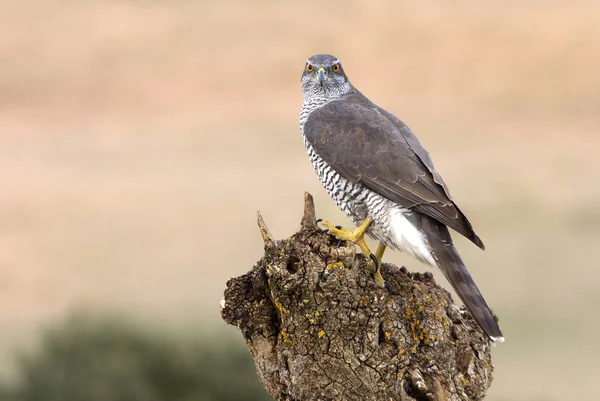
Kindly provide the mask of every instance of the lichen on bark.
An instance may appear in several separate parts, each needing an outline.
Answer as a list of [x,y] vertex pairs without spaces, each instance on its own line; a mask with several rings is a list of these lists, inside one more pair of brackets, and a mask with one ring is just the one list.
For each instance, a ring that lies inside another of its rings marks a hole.
[[455,305],[449,293],[436,284],[431,273],[410,273],[405,269],[383,262],[382,275],[391,285],[391,290],[377,287],[367,267],[367,258],[357,252],[353,244],[341,244],[316,226],[312,197],[306,193],[304,214],[300,231],[285,240],[274,241],[259,214],[258,223],[265,245],[265,255],[247,274],[228,280],[221,311],[223,320],[239,328],[255,361],[258,376],[271,396],[278,400],[434,400],[481,400],[492,381],[491,343],[465,309]]

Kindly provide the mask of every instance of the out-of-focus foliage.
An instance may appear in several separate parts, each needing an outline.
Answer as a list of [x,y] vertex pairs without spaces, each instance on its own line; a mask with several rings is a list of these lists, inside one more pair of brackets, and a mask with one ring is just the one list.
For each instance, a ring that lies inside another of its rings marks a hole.
[[169,335],[161,335],[160,331],[114,318],[85,318],[78,315],[46,331],[37,351],[22,356],[19,363],[20,382],[10,389],[0,389],[1,400],[18,401],[193,401],[271,400],[256,377],[252,360],[247,350],[238,342],[227,336],[220,338],[213,336],[200,342]]

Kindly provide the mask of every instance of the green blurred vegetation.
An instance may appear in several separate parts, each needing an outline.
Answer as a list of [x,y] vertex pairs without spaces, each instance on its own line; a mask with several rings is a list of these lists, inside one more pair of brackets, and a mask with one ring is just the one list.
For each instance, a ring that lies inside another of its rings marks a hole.
[[0,399],[8,401],[180,401],[228,401],[235,400],[264,401],[271,400],[256,377],[252,358],[244,345],[229,336],[209,336],[201,340],[199,335],[192,340],[182,334],[177,335],[131,322],[121,317],[97,316],[93,317],[76,314],[46,330],[37,349],[18,357],[18,382],[10,385],[5,384],[0,387]]

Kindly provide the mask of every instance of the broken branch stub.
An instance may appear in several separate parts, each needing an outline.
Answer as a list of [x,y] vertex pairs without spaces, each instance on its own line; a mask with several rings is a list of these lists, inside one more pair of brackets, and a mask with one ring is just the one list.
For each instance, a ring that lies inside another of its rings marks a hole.
[[434,400],[481,400],[492,381],[492,367],[489,341],[465,309],[455,306],[449,293],[436,284],[431,274],[408,273],[405,269],[386,263],[382,264],[382,275],[391,284],[392,292],[377,287],[367,268],[367,259],[361,254],[355,254],[355,246],[337,247],[338,241],[316,228],[312,197],[306,193],[302,229],[287,240],[274,241],[259,214],[258,222],[265,244],[265,255],[248,274],[228,280],[221,312],[224,320],[240,329],[254,359],[258,376],[269,393],[277,400]]

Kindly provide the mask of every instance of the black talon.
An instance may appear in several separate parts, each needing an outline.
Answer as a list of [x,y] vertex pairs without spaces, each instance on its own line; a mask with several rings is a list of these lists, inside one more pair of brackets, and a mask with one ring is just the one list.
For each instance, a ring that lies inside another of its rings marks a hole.
[[375,266],[375,271],[378,271],[379,269],[379,262],[376,257],[372,252],[369,256],[372,261],[374,262]]
[[342,240],[338,240],[337,248],[340,248],[342,245],[344,241]]
[[319,223],[323,221],[323,220],[324,219],[320,218],[316,220],[316,223]]
[[335,228],[341,230],[343,227],[340,225],[336,225]]
[[388,297],[392,295],[392,292],[393,288],[391,284],[387,281],[384,281],[384,285],[385,287],[388,291]]

